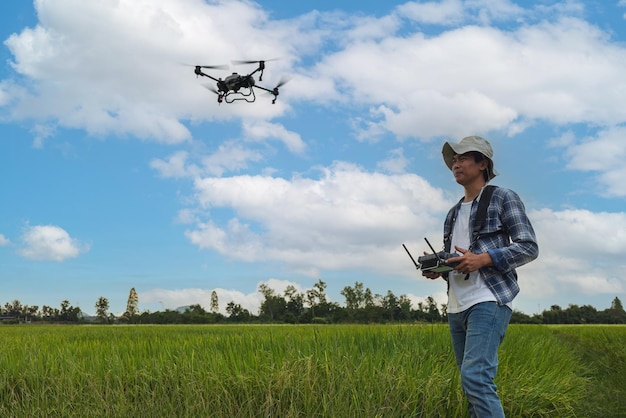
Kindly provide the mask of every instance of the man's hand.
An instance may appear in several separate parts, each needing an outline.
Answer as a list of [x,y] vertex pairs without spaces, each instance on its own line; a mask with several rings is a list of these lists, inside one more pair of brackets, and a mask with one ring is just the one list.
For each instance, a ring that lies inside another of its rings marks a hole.
[[458,257],[452,257],[446,260],[447,264],[459,263],[454,267],[457,272],[463,274],[467,274],[471,272],[476,271],[483,267],[493,265],[491,258],[488,253],[475,254],[465,249],[455,246],[455,250],[462,255]]
[[440,273],[432,272],[428,271],[426,272],[422,272],[422,275],[427,278],[433,280],[438,279],[441,275]]

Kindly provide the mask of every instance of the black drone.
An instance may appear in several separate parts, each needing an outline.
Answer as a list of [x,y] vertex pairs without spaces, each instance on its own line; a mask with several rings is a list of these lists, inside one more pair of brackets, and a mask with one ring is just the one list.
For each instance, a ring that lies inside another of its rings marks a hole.
[[274,104],[279,94],[279,87],[283,85],[286,81],[282,79],[273,89],[269,89],[262,86],[257,85],[253,74],[259,73],[259,81],[262,81],[263,72],[265,68],[265,61],[262,60],[258,61],[232,61],[233,64],[248,64],[257,63],[258,67],[253,71],[246,75],[241,75],[235,72],[223,79],[214,77],[203,72],[202,69],[228,69],[228,66],[222,65],[213,66],[207,65],[195,65],[195,75],[200,76],[207,77],[217,82],[217,89],[212,86],[207,86],[208,89],[216,94],[218,103],[226,102],[231,103],[238,100],[244,100],[247,102],[253,102],[256,100],[254,87],[268,92],[274,96],[271,104]]

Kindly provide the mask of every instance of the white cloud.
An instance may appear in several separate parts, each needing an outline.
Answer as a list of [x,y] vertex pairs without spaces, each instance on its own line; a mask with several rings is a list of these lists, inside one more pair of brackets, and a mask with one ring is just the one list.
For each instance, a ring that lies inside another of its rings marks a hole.
[[540,250],[539,259],[520,269],[523,276],[521,283],[526,294],[531,298],[542,298],[557,294],[565,295],[579,293],[587,295],[606,294],[617,294],[626,290],[626,281],[622,274],[626,264],[626,213],[595,213],[585,210],[571,210],[555,211],[548,209],[530,212],[530,216],[536,231]]
[[[567,17],[551,22],[521,25],[511,31],[492,27],[462,26],[430,36],[418,32],[405,36],[390,36],[377,42],[367,40],[351,44],[333,54],[328,54],[317,68],[322,78],[333,78],[341,93],[353,103],[363,106],[373,106],[378,109],[379,120],[377,125],[398,136],[428,137],[439,135],[459,136],[459,132],[475,131],[508,130],[517,133],[533,121],[542,120],[556,124],[581,123],[614,124],[626,121],[626,109],[622,104],[621,93],[626,87],[622,72],[626,62],[626,48],[610,42],[608,34],[581,20]],[[365,67],[366,71],[353,71]]]
[[250,163],[261,161],[263,157],[262,153],[256,150],[246,147],[233,141],[220,144],[217,151],[201,158],[203,173],[211,175],[216,175],[220,176],[226,172],[236,172],[248,168]]
[[9,239],[7,238],[2,234],[0,234],[0,247],[7,246],[11,243]]
[[184,151],[178,151],[168,157],[166,161],[159,159],[155,159],[150,162],[150,166],[154,169],[158,171],[161,176],[167,178],[178,178],[190,176],[190,170],[187,166],[188,152]]
[[89,246],[81,243],[77,240],[71,237],[65,230],[60,227],[52,225],[39,225],[27,227],[21,238],[22,244],[19,252],[23,257],[34,260],[45,260],[61,262],[71,258],[75,258],[81,253],[89,250]]
[[402,148],[397,148],[390,151],[388,159],[381,161],[377,164],[378,168],[383,170],[383,171],[395,174],[404,173],[409,162],[409,160],[404,156],[404,152]]
[[[14,56],[13,69],[32,80],[32,91],[3,89],[3,102],[13,101],[17,104],[11,109],[12,117],[19,119],[55,120],[60,126],[83,129],[94,135],[126,135],[176,144],[190,139],[190,132],[180,121],[186,119],[227,119],[240,112],[244,114],[253,110],[270,116],[284,110],[283,106],[218,106],[193,74],[193,69],[180,64],[222,64],[238,58],[250,59],[248,51],[253,50],[259,59],[290,55],[287,50],[297,41],[285,43],[283,37],[289,37],[289,27],[279,24],[266,28],[267,18],[266,13],[252,3],[237,1],[213,4],[195,0],[164,1],[129,1],[90,3],[73,0],[35,1],[40,24],[12,36],[4,42]],[[289,63],[288,59],[274,63],[277,75]],[[211,55],[207,54],[207,45],[211,45]],[[6,93],[15,95],[7,99]],[[265,76],[271,81],[271,73]]]
[[530,20],[542,20],[561,15],[581,15],[584,11],[584,3],[574,0],[549,4],[531,4],[524,8],[509,0],[443,0],[438,2],[430,1],[416,1],[408,2],[396,8],[396,12],[403,17],[422,24],[440,25],[450,27],[457,26],[464,23],[477,23],[483,25],[488,25],[494,22],[500,22]]
[[410,19],[421,23],[434,24],[452,25],[460,23],[464,19],[465,13],[465,9],[461,0],[444,0],[440,2],[408,2],[398,7],[397,10],[400,14]]
[[4,106],[8,104],[9,104],[10,99],[11,95],[9,91],[11,88],[10,84],[6,81],[0,81],[0,106]]
[[[125,0],[114,3],[93,3],[74,0],[43,1],[36,2],[40,25],[13,35],[5,42],[13,54],[15,71],[31,79],[31,91],[3,88],[3,103],[17,103],[11,110],[13,118],[52,121],[63,127],[82,128],[94,135],[129,135],[173,144],[191,140],[191,133],[182,121],[226,120],[241,116],[248,121],[243,128],[254,139],[277,139],[297,154],[306,148],[299,134],[269,120],[291,110],[291,103],[308,101],[331,106],[344,105],[375,109],[370,120],[364,120],[359,124],[373,129],[403,137],[459,136],[459,132],[500,130],[518,133],[539,119],[559,124],[577,123],[618,124],[626,119],[621,93],[626,87],[622,71],[626,64],[626,48],[611,41],[608,33],[578,18],[581,3],[573,2],[549,8],[523,9],[509,1],[476,1],[410,2],[379,18],[314,12],[289,20],[275,21],[255,3],[239,1],[210,3],[194,0]],[[238,58],[249,59],[250,51],[255,51],[255,59],[284,58],[268,63],[263,84],[272,87],[284,74],[294,76],[275,106],[268,103],[217,105],[193,74],[193,68],[178,63],[224,64]],[[451,27],[435,33],[420,32],[401,25],[402,18],[428,22],[452,22]],[[512,27],[505,30],[487,26],[490,21],[506,21]],[[308,69],[304,64],[313,53],[326,53]],[[365,20],[368,31],[360,31]],[[206,45],[212,46],[208,57]]]
[[302,140],[299,134],[288,130],[280,124],[261,121],[255,122],[243,122],[243,129],[245,138],[252,141],[263,141],[267,139],[277,139],[285,144],[286,147],[292,152],[299,154],[303,153],[305,149],[305,144]]
[[601,188],[597,193],[613,196],[626,196],[626,186],[623,180],[626,175],[626,168],[623,163],[626,158],[626,150],[624,146],[624,138],[626,134],[626,127],[620,126],[602,130],[594,137],[585,138],[577,143],[568,142],[563,145],[568,146],[566,155],[569,160],[567,167],[576,170],[596,172]]
[[225,173],[230,172],[237,172],[249,168],[250,164],[264,160],[263,154],[259,151],[241,144],[240,141],[233,140],[221,143],[213,150],[208,150],[203,147],[195,147],[194,152],[182,151],[176,151],[164,160],[162,159],[154,159],[150,162],[150,166],[158,172],[162,177],[169,178],[192,178],[207,175],[221,176]]
[[552,252],[576,259],[588,266],[603,265],[606,258],[623,257],[626,253],[626,213],[622,212],[611,213],[607,212],[596,213],[586,210],[571,210],[555,211],[544,209],[534,213],[533,218],[545,237],[543,247]]
[[[439,235],[439,219],[451,204],[440,190],[434,189],[423,179],[413,174],[386,175],[366,172],[356,166],[345,163],[337,163],[329,168],[320,168],[321,177],[317,178],[295,177],[289,180],[262,176],[207,177],[195,180],[197,211],[204,210],[204,217],[211,220],[200,222],[186,233],[190,241],[201,248],[210,249],[235,259],[250,261],[266,261],[279,260],[300,271],[309,271],[314,275],[321,269],[372,268],[379,271],[398,264],[393,260],[404,260],[404,254],[398,250],[400,243],[413,241],[424,234]],[[235,214],[227,221],[211,218],[211,210],[219,208],[229,208]]]

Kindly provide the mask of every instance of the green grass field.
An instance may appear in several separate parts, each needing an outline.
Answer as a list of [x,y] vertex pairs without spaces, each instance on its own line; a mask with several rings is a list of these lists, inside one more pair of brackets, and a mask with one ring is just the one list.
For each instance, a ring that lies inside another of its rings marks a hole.
[[[450,346],[447,325],[436,325],[312,326],[264,325],[216,326],[0,326],[0,416],[7,417],[442,417],[467,416],[458,375]],[[497,382],[508,417],[626,417],[626,326],[535,326],[511,325],[500,351],[500,370]]]

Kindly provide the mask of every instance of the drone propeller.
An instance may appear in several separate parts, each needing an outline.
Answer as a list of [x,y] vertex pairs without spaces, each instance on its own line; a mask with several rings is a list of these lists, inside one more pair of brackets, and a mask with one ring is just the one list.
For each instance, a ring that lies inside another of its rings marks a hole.
[[287,77],[282,77],[273,89],[267,89],[268,94],[272,94],[276,96],[278,95],[279,88],[291,80]]
[[272,104],[275,104],[277,97],[279,94],[279,88],[290,80],[290,78],[282,77],[277,85],[271,90],[267,89],[268,93],[273,95],[274,99],[272,100]]
[[226,65],[201,65],[198,67],[208,69],[217,69],[228,70],[230,66]]
[[249,64],[256,63],[258,64],[258,68],[252,73],[250,74],[253,74],[259,71],[259,81],[262,81],[263,77],[263,72],[265,68],[265,65],[266,61],[273,61],[278,59],[276,58],[272,58],[274,59],[264,60],[234,60],[230,62],[235,65],[242,64]]
[[249,61],[241,60],[232,60],[231,63],[235,65],[239,65],[246,64],[257,63],[261,61],[257,60],[253,60]]
[[250,64],[256,63],[260,64],[269,61],[274,61],[279,59],[277,58],[272,58],[274,59],[260,60],[234,60],[230,62],[235,65]]
[[191,64],[182,62],[180,65],[188,67],[193,67],[209,69],[216,69],[227,70],[231,67],[228,65],[203,65]]
[[282,77],[279,81],[279,82],[275,87],[275,89],[277,89],[283,85],[290,81],[290,78],[286,77]]
[[218,95],[219,95],[219,93],[217,89],[212,85],[203,85],[206,89]]
[[220,105],[224,99],[225,95],[225,94],[220,93],[213,85],[206,85],[206,84],[202,86],[204,87],[218,96],[217,101]]
[[[208,76],[202,72],[202,69],[215,69],[228,70],[230,67],[227,65],[195,65],[183,63],[181,63],[181,65],[186,66],[195,67],[195,69],[194,73],[198,76]],[[209,76],[207,77],[214,78],[210,76]]]

